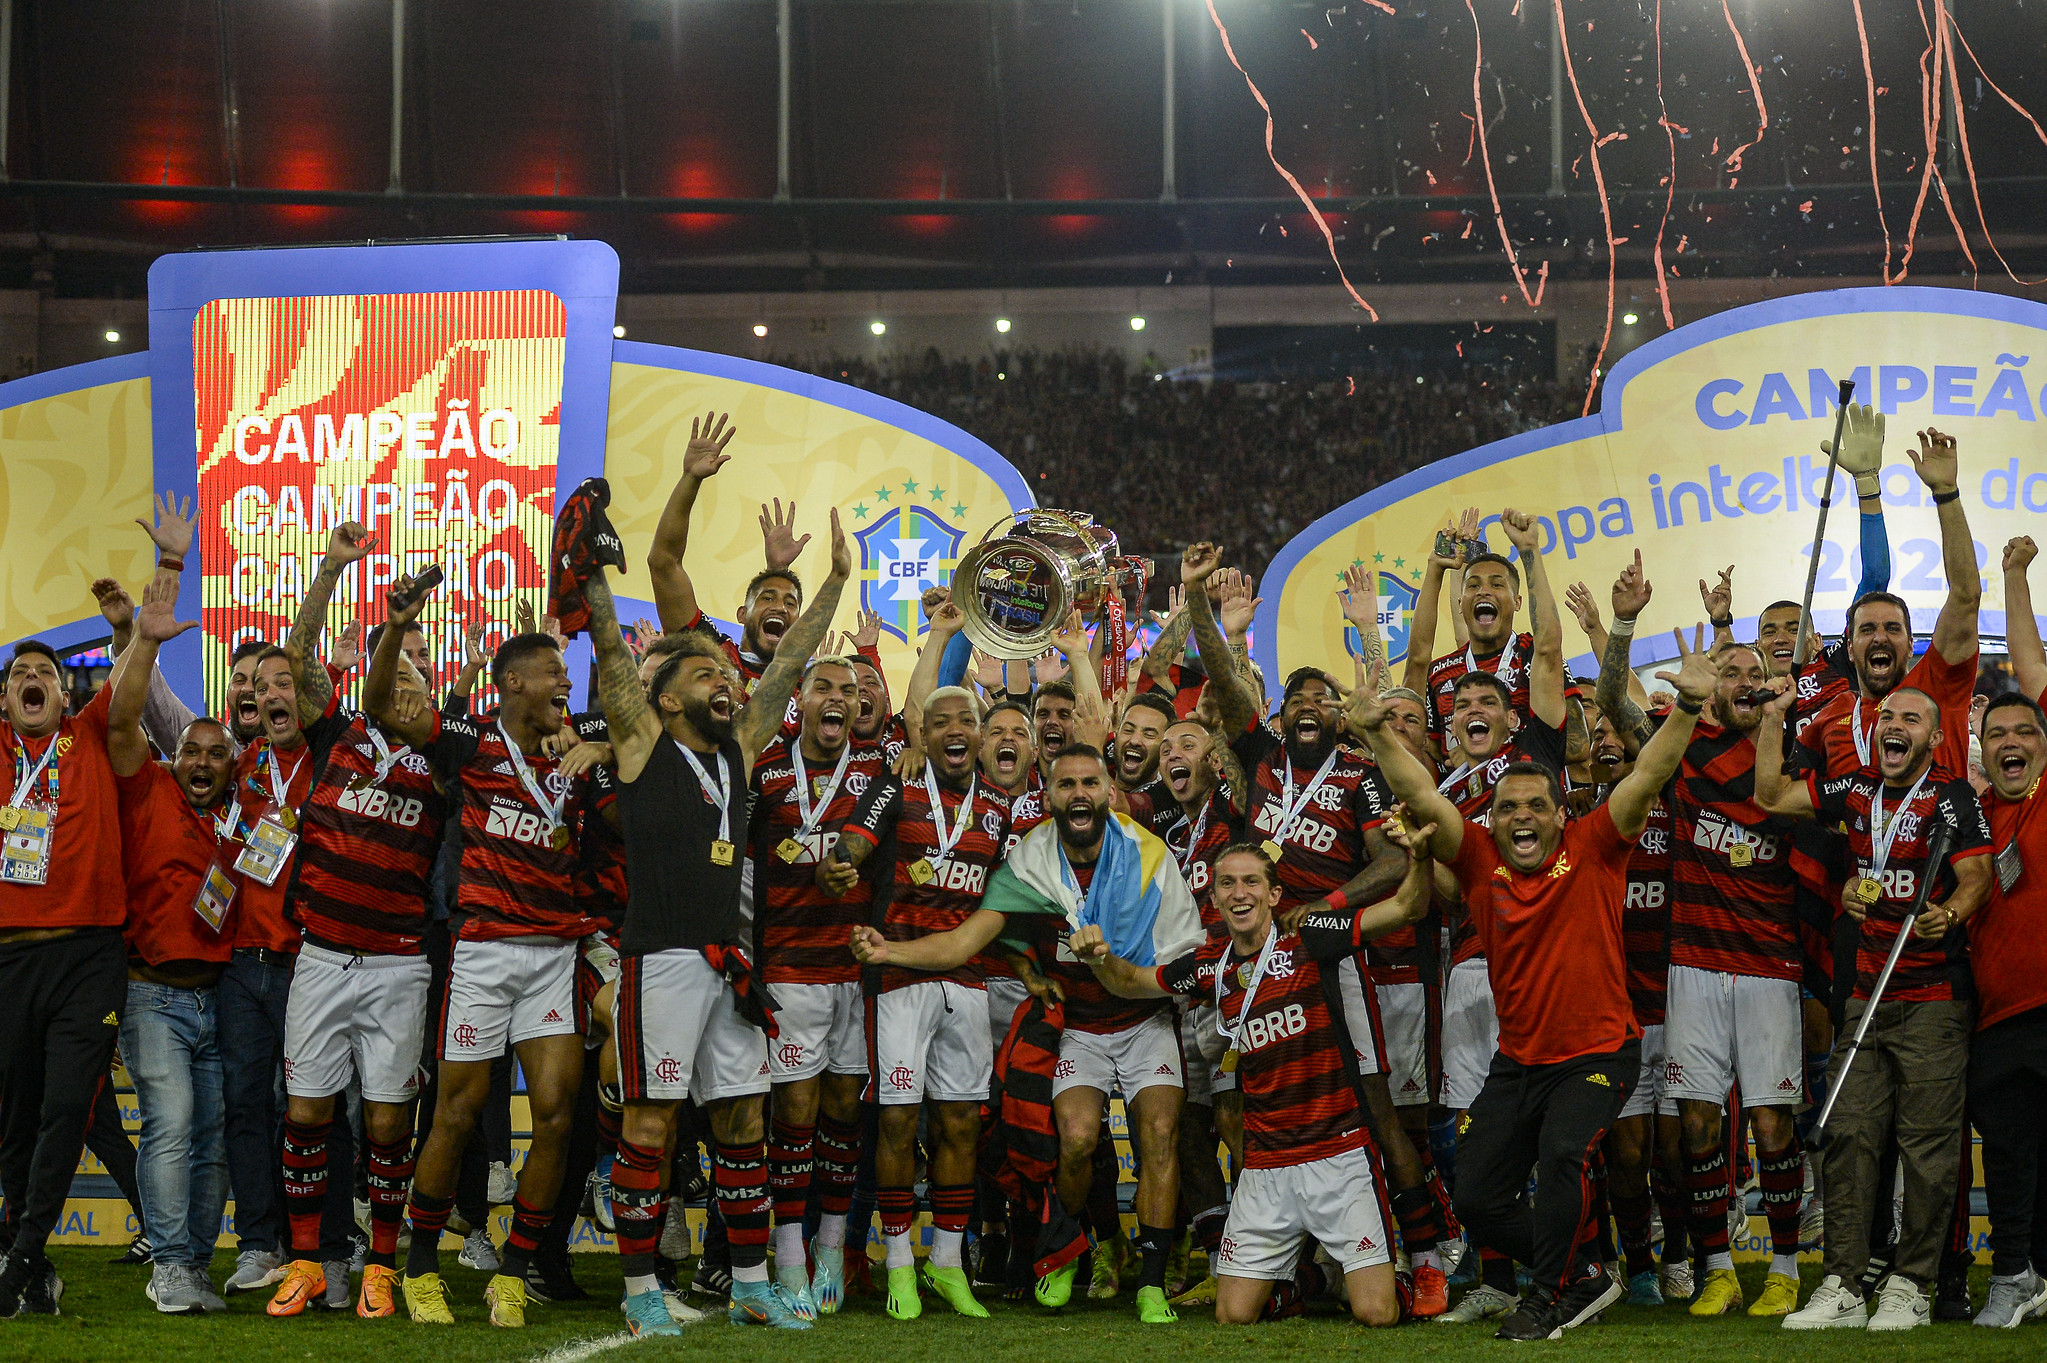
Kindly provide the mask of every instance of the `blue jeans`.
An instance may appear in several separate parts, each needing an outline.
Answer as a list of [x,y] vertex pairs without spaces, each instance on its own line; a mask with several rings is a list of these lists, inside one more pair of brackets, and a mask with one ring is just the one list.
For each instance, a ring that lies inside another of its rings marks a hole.
[[121,1053],[134,1084],[141,1117],[137,1173],[145,1224],[159,1262],[205,1265],[210,1263],[220,1231],[228,1184],[224,1131],[225,1115],[216,989],[183,989],[130,979],[120,1034]]

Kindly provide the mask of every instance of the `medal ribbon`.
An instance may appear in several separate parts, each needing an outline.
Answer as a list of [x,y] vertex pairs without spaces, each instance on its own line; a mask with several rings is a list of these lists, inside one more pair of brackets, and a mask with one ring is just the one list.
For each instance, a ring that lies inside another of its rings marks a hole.
[[368,735],[378,754],[378,758],[371,784],[380,785],[397,763],[411,752],[409,745],[402,746],[394,752],[378,729],[372,725],[366,725]]
[[792,746],[792,751],[800,826],[795,836],[799,839],[806,838],[814,832],[816,824],[829,808],[839,789],[849,766],[852,749],[850,741],[844,746],[829,782],[818,797],[814,815],[810,794],[810,786],[800,741]]
[[714,789],[719,813],[719,828],[717,841],[730,843],[730,812],[731,796],[730,777],[726,760],[722,750],[715,753],[718,774],[715,785],[706,767],[695,752],[679,740],[672,740],[682,752],[698,779],[706,801],[711,800]]
[[53,734],[45,748],[43,755],[33,768],[29,769],[25,747],[17,742],[15,755],[18,780],[8,803],[12,807],[19,807],[28,796],[47,768],[50,776],[50,792],[53,804],[58,797],[58,769],[51,764],[55,760],[60,734]]
[[1901,817],[1911,805],[1930,775],[1930,766],[1907,792],[1886,826],[1883,814],[1883,783],[1879,780],[1871,794],[1871,838],[1873,855],[1870,878],[1881,878],[1900,827]]
[[266,748],[265,756],[271,796],[275,811],[281,813],[289,809],[289,786],[294,780],[307,757],[302,751],[289,776],[283,776],[276,753],[276,749],[274,745]]
[[935,866],[946,859],[963,836],[970,817],[978,782],[978,772],[971,778],[967,790],[961,801],[951,829],[947,829],[940,788],[936,780],[934,766],[927,761],[924,774],[924,783],[930,800],[930,816],[938,845],[936,853],[927,859]]
[[1217,1010],[1217,1030],[1226,1040],[1230,1049],[1238,1050],[1238,1036],[1243,1022],[1250,1014],[1255,1001],[1255,997],[1264,977],[1279,934],[1276,924],[1270,928],[1266,939],[1258,954],[1235,1025],[1226,1025],[1222,1009],[1230,963],[1231,953],[1226,953],[1218,968],[1215,989],[1215,1003]]
[[522,786],[542,813],[550,831],[562,826],[562,809],[568,794],[566,788],[561,796],[550,802],[539,781],[534,775],[519,746],[511,739],[501,718],[496,725],[508,751],[510,760]]
[[[1520,666],[1516,659],[1518,636],[1511,635],[1492,673],[1512,689]],[[1482,671],[1473,647],[1468,644],[1464,660],[1467,673]]]
[[1279,825],[1272,839],[1283,848],[1311,800],[1331,774],[1340,749],[1332,748],[1319,770],[1297,799],[1294,794],[1294,773],[1290,756],[1286,758],[1284,773],[1284,787]]
[[[1195,853],[1202,841],[1209,823],[1214,796],[1212,794],[1202,808],[1197,820],[1192,821],[1192,830],[1184,854],[1178,847],[1174,847],[1169,836],[1167,840],[1184,875],[1188,873]],[[1183,812],[1182,824],[1188,824]]]

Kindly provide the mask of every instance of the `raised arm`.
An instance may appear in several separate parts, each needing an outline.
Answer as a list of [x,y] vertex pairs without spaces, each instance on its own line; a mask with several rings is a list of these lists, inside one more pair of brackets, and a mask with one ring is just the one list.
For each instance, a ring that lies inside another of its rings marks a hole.
[[1920,432],[1918,450],[1907,449],[1916,471],[1934,499],[1940,528],[1944,570],[1948,583],[1948,594],[1934,625],[1931,644],[1949,664],[1965,663],[1979,652],[1978,618],[1981,596],[1981,581],[1972,539],[1958,488],[1958,456],[1955,438],[1930,428]]
[[1091,709],[1107,717],[1112,727],[1114,722],[1101,689],[1099,664],[1093,658],[1090,639],[1081,617],[1075,611],[1058,633],[1053,634],[1052,642],[1067,667],[1067,678],[1076,692],[1076,710]]
[[1713,647],[1733,641],[1732,593],[1732,576],[1736,565],[1730,565],[1719,573],[1717,582],[1711,584],[1704,578],[1699,579],[1699,590],[1707,622],[1713,631],[1711,643]]
[[1213,612],[1207,591],[1207,582],[1220,566],[1220,550],[1211,543],[1196,543],[1183,552],[1181,572],[1186,594],[1185,610],[1202,659],[1217,661],[1208,672],[1224,735],[1231,737],[1245,733],[1255,718],[1256,703],[1250,687],[1235,665],[1233,655]]
[[1383,671],[1354,688],[1345,710],[1345,728],[1353,737],[1370,744],[1378,766],[1396,798],[1410,809],[1410,820],[1436,827],[1430,846],[1436,860],[1446,862],[1454,858],[1461,847],[1465,821],[1455,805],[1437,789],[1436,776],[1413,755],[1388,723],[1390,712],[1378,695],[1383,679]]
[[[1841,469],[1852,476],[1858,497],[1863,573],[1852,600],[1859,600],[1865,593],[1887,589],[1890,576],[1889,548],[1884,526],[1880,480],[1885,429],[1885,416],[1869,404],[1851,404],[1845,409],[1841,447],[1838,457]],[[1822,454],[1834,455],[1833,442],[1829,439],[1819,442]]]
[[410,747],[421,748],[433,741],[439,717],[428,708],[396,705],[394,691],[404,634],[417,621],[430,592],[415,592],[412,578],[406,574],[390,585],[387,595],[387,618],[363,683],[363,710],[381,730],[399,735]]
[[326,712],[334,687],[324,666],[307,666],[315,657],[333,592],[345,567],[366,557],[377,543],[361,523],[347,522],[333,529],[318,571],[302,599],[295,622],[284,645],[297,696],[301,723],[310,726]]
[[466,628],[464,637],[465,651],[464,663],[450,689],[449,698],[459,697],[465,701],[471,696],[488,660],[483,644],[485,624],[479,619],[471,622]]
[[621,781],[636,781],[662,735],[662,724],[649,704],[639,677],[637,661],[624,639],[604,570],[601,565],[585,585],[600,700],[614,752],[614,762]]
[[889,941],[874,927],[860,924],[852,929],[850,948],[863,965],[886,965],[933,972],[955,969],[978,955],[996,940],[1007,920],[1006,914],[978,908],[954,929],[908,941]]
[[829,632],[845,584],[851,572],[850,551],[835,507],[831,513],[832,548],[830,573],[795,624],[791,626],[777,646],[775,655],[739,716],[735,734],[748,768],[781,727],[789,700],[813,654]]
[[1171,993],[1160,985],[1157,970],[1140,967],[1113,954],[1098,924],[1087,924],[1069,936],[1068,946],[1075,957],[1088,966],[1104,989],[1118,997],[1139,999],[1167,997]]
[[1428,694],[1428,673],[1434,657],[1443,585],[1446,575],[1461,573],[1463,554],[1461,545],[1450,556],[1429,553],[1411,617],[1406,661],[1401,685],[1424,695]]
[[135,614],[129,647],[123,651],[109,679],[108,752],[115,774],[125,777],[137,774],[150,759],[150,747],[141,722],[160,645],[198,626],[196,621],[176,622],[174,614],[180,579],[176,569],[161,566],[145,591],[140,609]]
[[690,626],[700,611],[692,582],[683,565],[692,510],[703,480],[715,474],[730,457],[724,450],[736,433],[725,414],[711,413],[702,418],[691,418],[691,436],[684,453],[682,475],[673,488],[657,525],[647,561],[659,623],[665,632]]
[[1172,667],[1178,662],[1185,647],[1192,622],[1187,613],[1183,587],[1169,588],[1170,610],[1158,637],[1141,662],[1141,672],[1163,686],[1170,684]]
[[1639,615],[1651,600],[1653,590],[1644,573],[1639,549],[1635,551],[1633,563],[1623,568],[1612,589],[1612,605],[1615,619],[1601,655],[1601,667],[1595,693],[1597,707],[1610,718],[1626,752],[1636,755],[1654,733],[1654,727],[1632,693],[1640,687],[1631,668],[1631,646]]
[[929,628],[924,648],[915,664],[906,689],[904,712],[906,725],[913,733],[920,730],[924,703],[939,684],[943,662],[952,643],[963,627],[964,617],[960,607],[948,599],[935,605],[929,615]]
[[1790,677],[1771,678],[1767,684],[1778,693],[1775,699],[1765,704],[1755,740],[1756,750],[1754,802],[1769,813],[1799,818],[1812,818],[1816,813],[1806,780],[1784,771],[1785,721],[1796,693]]
[[1670,682],[1679,697],[1669,716],[1641,750],[1632,771],[1617,784],[1609,797],[1609,812],[1620,834],[1631,840],[1641,835],[1651,808],[1679,766],[1703,707],[1712,694],[1717,681],[1705,645],[1705,626],[1696,627],[1692,646],[1688,648],[1681,631],[1672,630],[1679,654],[1677,671],[1659,671],[1656,678]]
[[2047,653],[2043,647],[2038,621],[2034,614],[2027,571],[2038,550],[2032,537],[2021,536],[2010,540],[2004,548],[2002,565],[2006,622],[2007,652],[2021,692],[2030,699],[2037,699],[2047,688]]
[[1533,651],[1529,680],[1530,710],[1546,725],[1561,730],[1565,725],[1563,648],[1560,616],[1540,549],[1541,527],[1536,517],[1507,507],[1500,515],[1501,526],[1517,552],[1527,584],[1533,628]]

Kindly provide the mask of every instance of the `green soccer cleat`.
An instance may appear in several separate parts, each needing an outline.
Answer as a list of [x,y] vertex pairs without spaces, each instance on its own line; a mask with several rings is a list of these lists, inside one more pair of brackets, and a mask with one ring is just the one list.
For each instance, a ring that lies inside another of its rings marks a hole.
[[927,1265],[924,1271],[924,1280],[938,1296],[953,1308],[957,1314],[968,1318],[987,1319],[990,1313],[974,1298],[971,1285],[962,1267],[931,1267]]
[[1034,1295],[1039,1304],[1049,1309],[1059,1309],[1065,1307],[1070,1299],[1079,1261],[1077,1257],[1038,1279]]
[[1154,1286],[1143,1286],[1137,1292],[1136,1303],[1139,1320],[1145,1324],[1162,1324],[1173,1323],[1178,1320],[1177,1314],[1168,1302],[1162,1289]]
[[887,1291],[886,1312],[890,1317],[900,1320],[918,1319],[922,1314],[922,1305],[918,1290],[916,1268],[912,1265],[887,1269]]

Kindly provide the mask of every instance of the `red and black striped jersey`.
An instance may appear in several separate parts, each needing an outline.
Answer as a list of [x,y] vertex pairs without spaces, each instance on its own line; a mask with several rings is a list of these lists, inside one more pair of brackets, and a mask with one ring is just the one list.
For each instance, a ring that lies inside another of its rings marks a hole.
[[1332,965],[1314,957],[1300,936],[1286,934],[1277,938],[1247,1018],[1242,1012],[1258,953],[1238,956],[1230,936],[1212,936],[1193,952],[1157,969],[1159,987],[1201,1002],[1215,1001],[1217,972],[1223,975],[1220,1024],[1235,1035],[1237,1085],[1243,1094],[1244,1159],[1246,1168],[1277,1168],[1307,1163],[1370,1145],[1354,1086],[1351,1040],[1346,1029]]
[[1282,892],[1281,911],[1321,897],[1351,881],[1369,864],[1364,835],[1380,824],[1394,800],[1375,766],[1364,756],[1339,748],[1326,780],[1302,808],[1287,837],[1280,837],[1289,770],[1296,802],[1315,780],[1318,768],[1292,769],[1284,743],[1262,725],[1241,736],[1232,745],[1250,786],[1245,804],[1247,838],[1282,842],[1283,854],[1277,870]]
[[[285,788],[284,806],[295,820],[313,786],[319,763],[309,743],[303,741],[295,748],[278,750],[266,739],[245,748],[237,759],[235,787],[230,799],[240,804],[232,845],[222,846],[222,857],[229,866],[239,857],[246,839],[261,820],[279,809],[271,783],[273,772]],[[233,872],[238,884],[234,946],[295,953],[300,949],[301,933],[286,917],[285,902],[294,868],[287,864],[269,886],[254,876]],[[288,858],[294,864],[303,848],[302,838]]]
[[336,707],[305,732],[319,773],[301,810],[300,842],[285,914],[314,942],[332,949],[367,954],[408,956],[420,954],[430,903],[430,877],[438,854],[447,806],[426,756],[379,732],[364,714]]
[[[889,771],[878,748],[855,747],[834,789],[837,760],[804,764],[812,802],[812,828],[803,830],[795,759],[797,738],[778,738],[763,751],[755,765],[750,840],[754,869],[754,939],[757,963],[767,983],[838,983],[858,981],[861,970],[848,945],[852,927],[871,920],[873,894],[869,881],[863,877],[843,899],[833,899],[816,885],[817,866],[829,855],[862,796]],[[785,843],[794,843],[794,860],[784,855]]]
[[1814,719],[1839,696],[1851,693],[1854,687],[1851,665],[1848,661],[1844,644],[1836,644],[1798,670],[1797,677],[1797,696],[1795,704],[1794,737],[1802,741]]
[[[1842,777],[1861,770],[1875,776],[1874,731],[1881,702],[1862,698],[1853,686],[1844,686],[1816,713],[1810,725],[1803,729],[1796,752],[1801,766],[1827,777]],[[1933,699],[1942,714],[1942,742],[1934,751],[1934,761],[1947,771],[1968,771],[1969,715],[1980,655],[1974,654],[1959,664],[1950,664],[1931,646],[1911,667],[1901,685],[1922,691]]]
[[1147,672],[1140,671],[1133,683],[1133,692],[1161,691],[1172,701],[1177,716],[1183,720],[1191,717],[1198,705],[1201,692],[1208,679],[1198,662],[1190,660],[1167,667],[1168,678],[1162,683]]
[[550,802],[559,801],[565,836],[557,847],[544,813],[521,782],[505,737],[496,723],[486,727],[474,719],[437,716],[431,758],[444,783],[457,798],[462,839],[457,900],[461,939],[472,940],[538,935],[576,940],[603,928],[577,893],[576,880],[581,857],[579,839],[584,813],[595,797],[589,776],[569,780],[560,774],[558,760],[541,754],[525,755],[526,765]]
[[1234,810],[1227,784],[1219,784],[1211,790],[1203,809],[1191,817],[1169,794],[1154,807],[1149,829],[1167,843],[1199,908],[1203,926],[1211,932],[1219,931],[1222,919],[1210,896],[1215,861],[1224,849],[1243,838],[1244,821]]
[[1651,807],[1643,830],[1626,863],[1627,886],[1622,915],[1623,946],[1626,956],[1627,986],[1637,1023],[1645,1027],[1663,1023],[1665,1015],[1669,942],[1672,848],[1672,815],[1660,800]]
[[[1949,849],[1941,865],[1930,870],[1936,879],[1926,901],[1929,908],[1941,903],[1955,890],[1955,863],[1991,852],[1991,832],[1973,787],[1936,763],[1918,790],[1884,784],[1879,776],[1859,772],[1827,780],[1808,775],[1808,789],[1819,818],[1844,824],[1853,860],[1850,876],[1875,880],[1882,889],[1876,903],[1867,905],[1858,936],[1853,998],[1867,1000],[1927,873],[1930,836],[1938,823],[1950,829]],[[1973,1000],[1975,987],[1969,970],[1966,926],[1955,926],[1936,941],[1913,937],[1904,948],[1882,1001]],[[1881,785],[1886,828],[1897,830],[1881,871],[1876,867],[1871,807]]]
[[1756,755],[1753,739],[1737,731],[1700,723],[1664,796],[1672,818],[1670,963],[1693,968],[1761,978],[1800,980],[1803,974],[1791,853],[1792,821],[1767,814],[1753,799]]
[[[841,838],[866,840],[876,848],[863,865],[863,876],[874,888],[870,920],[890,940],[907,941],[952,930],[978,909],[989,876],[1002,855],[1008,835],[1009,800],[976,779],[963,791],[939,785],[940,811],[949,831],[957,825],[963,800],[973,800],[958,841],[943,861],[937,860],[940,837],[926,784],[888,775],[871,783],[842,828]],[[977,988],[984,986],[977,961],[973,960],[944,973],[882,967],[879,992],[887,992],[930,979],[948,979]],[[918,884],[919,865],[932,872],[927,880]]]
[[[1026,834],[1043,822],[1049,815],[1042,779],[1034,766],[1029,773],[1022,790],[1010,799],[1009,834],[1004,845],[1002,856],[1006,858],[1013,853]],[[984,979],[1014,979],[1018,977],[1005,952],[993,947],[975,959]]]
[[[1063,944],[1069,929],[1064,918],[1045,916],[1033,918],[1028,926],[1034,938],[1034,954],[1038,960],[1052,962],[1045,974],[1058,981],[1065,995],[1065,1021],[1068,1029],[1100,1034],[1126,1031],[1171,1006],[1163,999],[1127,999],[1107,991],[1088,966],[1072,957]],[[1083,895],[1091,885],[1094,864],[1069,866]]]
[[[1523,760],[1553,769],[1568,784],[1564,730],[1544,723],[1530,714],[1524,714],[1508,748],[1482,763],[1456,763],[1444,772],[1438,788],[1467,819],[1489,829],[1493,789],[1509,767]],[[1468,917],[1460,915],[1453,924],[1451,941],[1452,965],[1483,959],[1483,946]]]
[[1526,724],[1531,718],[1529,683],[1535,641],[1531,633],[1523,632],[1512,636],[1505,648],[1493,654],[1481,655],[1469,648],[1456,650],[1435,659],[1430,666],[1428,676],[1429,704],[1427,718],[1430,731],[1440,738],[1445,734],[1452,711],[1457,683],[1472,669],[1471,663],[1476,661],[1476,670],[1495,674],[1512,692],[1512,707]]
[[[600,765],[589,772],[593,797],[585,811],[581,828],[575,890],[581,911],[600,924],[600,933],[614,946],[625,916],[628,896],[624,839],[604,813],[617,800],[617,784],[614,769]],[[586,742],[609,742],[608,724],[601,712],[589,712],[571,717],[579,737]]]

